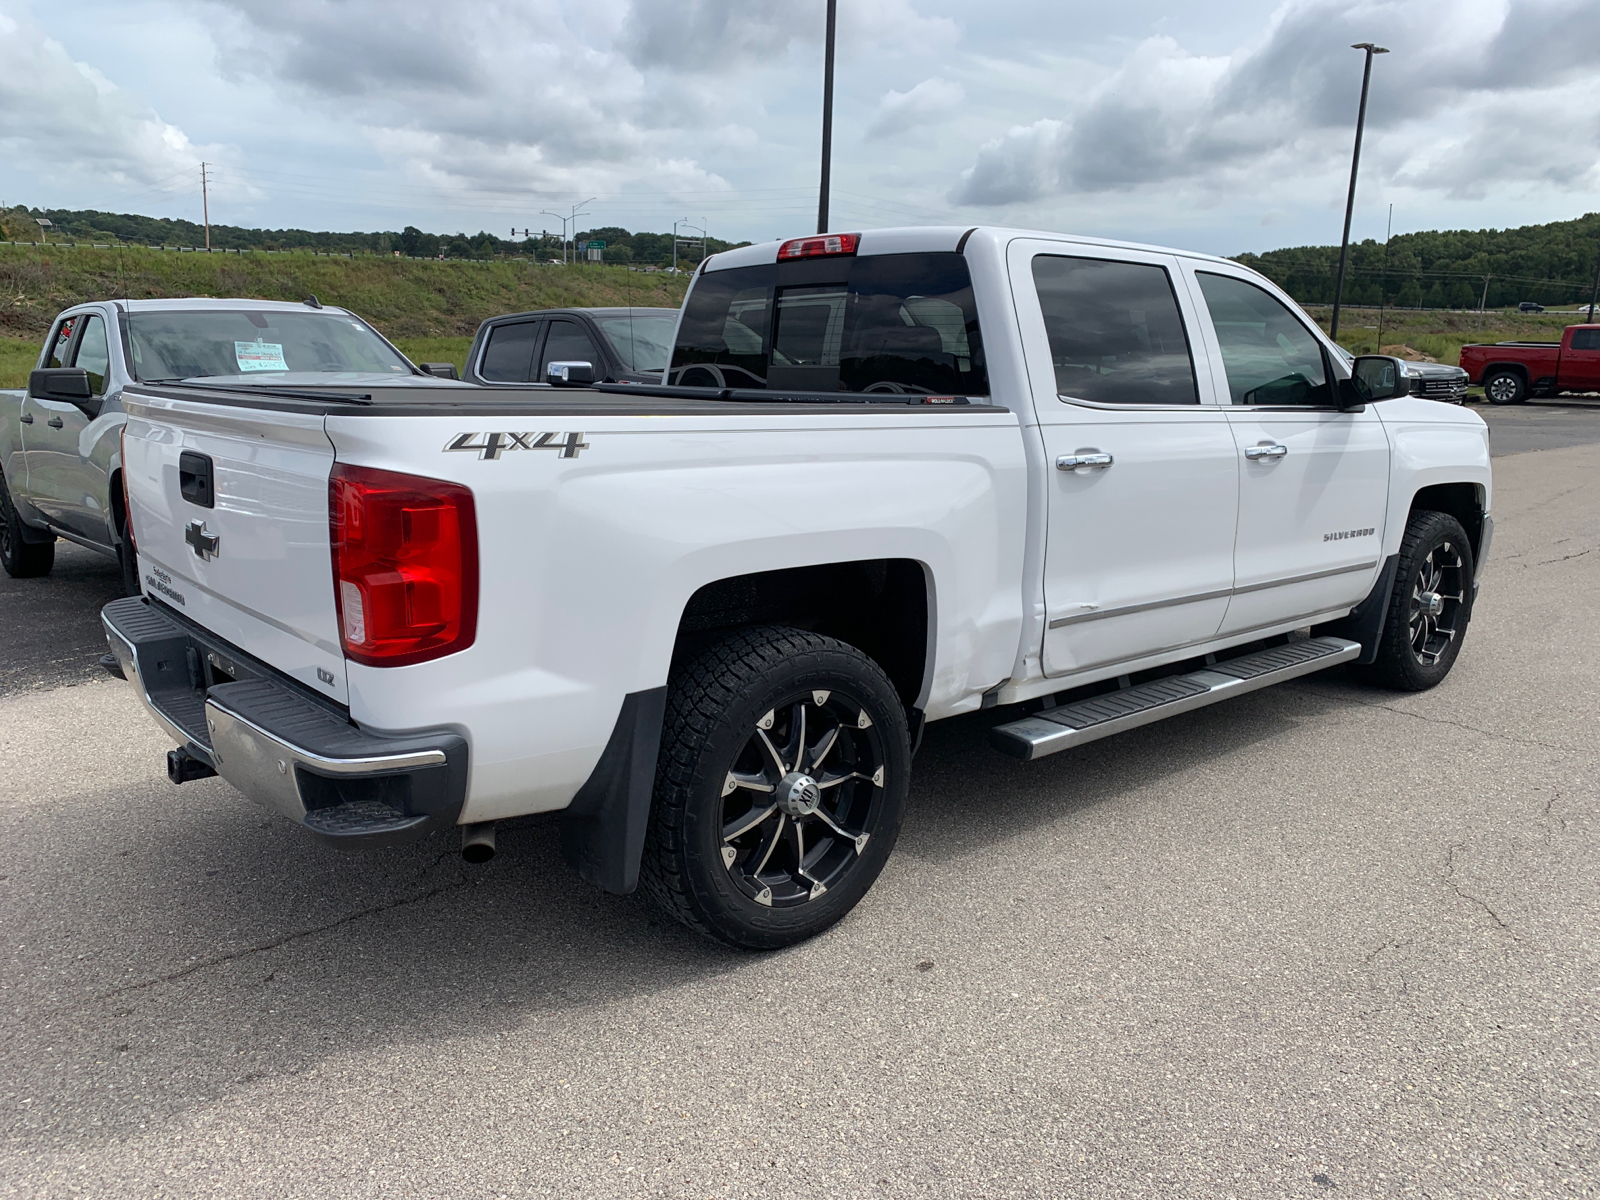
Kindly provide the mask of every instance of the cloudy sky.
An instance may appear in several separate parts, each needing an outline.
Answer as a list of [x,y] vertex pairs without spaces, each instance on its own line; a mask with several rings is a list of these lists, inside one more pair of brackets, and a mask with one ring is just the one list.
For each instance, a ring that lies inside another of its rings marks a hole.
[[[212,219],[229,224],[448,232],[558,226],[545,214],[593,196],[582,224],[660,230],[685,217],[728,239],[792,236],[815,226],[823,0],[385,0],[0,0],[0,202],[200,218],[199,162],[213,164]],[[1013,0],[841,0],[832,225],[836,230],[921,222],[1000,223],[1156,241],[1223,253],[1338,240],[1362,64],[1350,43],[1374,39],[1394,51],[1376,61],[1355,235],[1381,237],[1391,202],[1396,230],[1502,226],[1565,218],[1600,208],[1600,0]]]

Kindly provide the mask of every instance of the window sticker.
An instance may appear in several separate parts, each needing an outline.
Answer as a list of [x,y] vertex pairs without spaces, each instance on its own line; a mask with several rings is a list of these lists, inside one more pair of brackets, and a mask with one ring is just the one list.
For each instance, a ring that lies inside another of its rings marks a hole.
[[287,371],[282,344],[275,343],[235,341],[236,362],[241,373],[260,371]]

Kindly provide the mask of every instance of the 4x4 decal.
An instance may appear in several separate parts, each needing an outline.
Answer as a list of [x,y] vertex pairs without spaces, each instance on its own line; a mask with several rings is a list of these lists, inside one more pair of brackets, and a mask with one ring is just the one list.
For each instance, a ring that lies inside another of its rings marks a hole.
[[581,450],[589,448],[582,432],[542,432],[538,433],[488,432],[469,432],[456,435],[446,444],[445,451],[469,451],[478,453],[480,460],[498,460],[506,451],[547,449],[560,452],[561,458],[576,458]]

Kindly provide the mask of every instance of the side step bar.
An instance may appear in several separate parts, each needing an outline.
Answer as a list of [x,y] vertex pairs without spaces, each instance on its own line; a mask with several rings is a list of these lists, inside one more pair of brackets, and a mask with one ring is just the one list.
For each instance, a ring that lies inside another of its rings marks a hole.
[[991,729],[991,743],[997,750],[1028,761],[1355,659],[1361,652],[1361,643],[1333,637],[1319,637],[1290,643],[1218,663],[1190,674],[1165,678],[1046,710]]

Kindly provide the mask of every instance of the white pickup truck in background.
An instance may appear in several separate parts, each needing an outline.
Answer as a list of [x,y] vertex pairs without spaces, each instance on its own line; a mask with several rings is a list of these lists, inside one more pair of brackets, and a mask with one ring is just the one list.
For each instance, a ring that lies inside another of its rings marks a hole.
[[1442,680],[1460,651],[1492,530],[1487,429],[1474,413],[1413,397],[1402,361],[1347,357],[1269,281],[1231,261],[1175,251],[1008,229],[916,228],[809,237],[728,251],[704,262],[687,297],[664,384],[462,394],[397,388],[339,399],[198,386],[130,387],[124,463],[145,597],[112,603],[103,616],[120,669],[177,744],[168,761],[175,782],[214,773],[337,846],[377,846],[460,825],[469,858],[492,854],[494,821],[561,809],[563,850],[584,878],[619,893],[640,883],[680,921],[738,947],[779,947],[827,928],[862,898],[895,844],[923,722],[997,707],[993,744],[1026,760],[1343,662],[1384,686],[1423,690]]
[[127,542],[120,475],[121,394],[131,383],[195,379],[291,388],[435,383],[436,363],[417,367],[366,323],[347,310],[321,305],[313,297],[305,303],[223,299],[115,300],[77,305],[58,314],[26,389],[0,390],[0,567],[13,577],[38,577],[51,572],[57,536],[119,558],[129,594],[139,590]]

